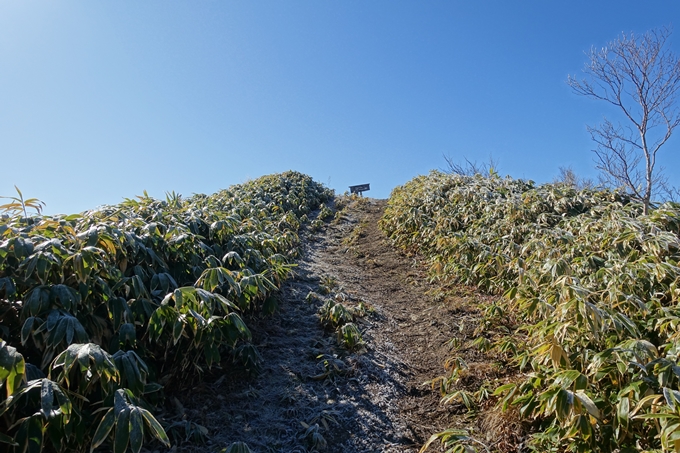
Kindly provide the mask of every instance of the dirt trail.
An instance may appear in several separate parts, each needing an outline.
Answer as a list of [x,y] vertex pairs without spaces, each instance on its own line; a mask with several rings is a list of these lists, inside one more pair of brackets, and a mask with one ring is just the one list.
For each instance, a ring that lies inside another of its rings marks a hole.
[[[184,397],[178,396],[174,415],[208,428],[209,442],[200,446],[192,442],[181,444],[180,451],[216,451],[236,441],[246,442],[253,452],[417,452],[431,434],[461,422],[461,405],[440,406],[440,393],[422,384],[443,373],[442,360],[447,357],[452,332],[467,332],[465,320],[470,314],[460,308],[466,304],[438,301],[426,294],[430,287],[422,270],[388,244],[377,224],[386,206],[386,200],[363,199],[351,203],[342,218],[327,225],[324,231],[309,235],[295,275],[283,288],[279,311],[272,316],[248,321],[253,333],[253,341],[262,356],[263,367],[258,375],[249,379],[230,379],[243,370],[227,370],[211,375]],[[350,307],[362,302],[370,309],[358,322],[366,344],[363,353],[349,353],[336,344],[333,333],[324,330],[316,314],[324,299],[315,297],[329,281],[336,285],[334,290]],[[187,432],[178,429],[179,437],[198,430]]]

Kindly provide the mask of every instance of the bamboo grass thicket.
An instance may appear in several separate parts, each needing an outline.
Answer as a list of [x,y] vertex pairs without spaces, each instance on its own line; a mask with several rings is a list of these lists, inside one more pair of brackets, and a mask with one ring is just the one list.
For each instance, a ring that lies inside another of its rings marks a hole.
[[[523,377],[516,383],[497,382],[494,395],[501,408],[516,407],[521,417],[539,427],[529,443],[537,451],[680,451],[680,329],[680,237],[680,205],[668,203],[657,206],[644,216],[643,207],[624,193],[589,188],[579,191],[566,184],[537,185],[532,182],[492,176],[463,176],[434,172],[414,179],[393,191],[381,226],[396,246],[422,254],[429,264],[431,278],[444,284],[459,283],[474,285],[487,292],[505,296],[495,315],[510,314],[518,320],[515,333],[489,346],[508,355]],[[440,434],[452,446],[463,437]]]
[[195,195],[186,199],[172,192],[164,201],[145,196],[77,215],[25,217],[23,210],[0,216],[0,390],[0,444],[15,445],[19,451],[91,451],[99,447],[115,452],[140,451],[144,442],[154,438],[169,444],[167,434],[152,412],[162,400],[163,387],[192,379],[218,363],[227,367],[236,362],[248,369],[257,367],[259,354],[249,342],[250,333],[242,315],[271,307],[280,284],[289,274],[299,246],[298,230],[308,220],[307,215],[333,197],[333,193],[304,174],[289,172],[260,178],[210,195]]

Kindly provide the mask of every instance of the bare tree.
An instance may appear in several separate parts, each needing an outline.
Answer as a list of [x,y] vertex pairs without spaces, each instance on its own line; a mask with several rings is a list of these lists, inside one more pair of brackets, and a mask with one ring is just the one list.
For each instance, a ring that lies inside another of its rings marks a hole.
[[584,178],[576,174],[571,166],[563,167],[562,165],[559,169],[559,175],[554,179],[554,183],[558,183],[567,185],[572,187],[577,190],[590,189],[594,188],[595,186],[594,182],[589,178]]
[[604,123],[597,127],[587,127],[592,139],[597,143],[596,156],[597,167],[602,173],[602,181],[607,184],[625,188],[644,204],[644,214],[648,213],[653,191],[659,187],[667,187],[667,182],[660,171],[655,172],[657,161],[657,152],[670,138],[674,129],[680,124],[680,114],[675,104],[680,84],[680,60],[672,51],[664,47],[671,33],[670,29],[662,28],[639,35],[623,35],[602,49],[592,49],[588,54],[590,60],[583,71],[589,77],[580,81],[569,75],[568,83],[575,93],[606,102],[619,108],[625,117],[625,125],[612,123],[605,118]]
[[441,170],[447,173],[465,176],[473,176],[475,175],[490,176],[498,173],[498,163],[490,155],[488,162],[482,163],[481,164],[476,161],[471,161],[467,158],[464,158],[465,163],[460,163],[456,161],[450,155],[443,155],[447,167]]

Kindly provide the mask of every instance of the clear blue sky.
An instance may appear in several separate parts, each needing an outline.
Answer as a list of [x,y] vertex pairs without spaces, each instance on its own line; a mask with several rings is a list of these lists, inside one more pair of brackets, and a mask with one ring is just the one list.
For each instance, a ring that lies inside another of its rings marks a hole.
[[[371,182],[371,197],[386,198],[394,187],[445,164],[441,154],[482,161],[492,155],[499,163],[501,173],[542,182],[554,179],[560,166],[571,166],[581,175],[595,177],[592,146],[585,124],[598,124],[604,115],[616,118],[603,104],[573,95],[565,83],[568,74],[580,74],[590,46],[602,46],[622,33],[673,24],[680,16],[679,1],[474,1],[129,1],[4,1],[0,3],[0,195],[14,195],[14,183],[27,195],[47,202],[46,213],[76,212],[147,192],[159,198],[171,190],[184,194],[207,193],[266,174],[292,169],[304,172],[342,193],[350,185]],[[680,163],[680,137],[675,136],[663,151],[662,163],[674,173]],[[676,29],[670,47],[680,54],[680,29]]]

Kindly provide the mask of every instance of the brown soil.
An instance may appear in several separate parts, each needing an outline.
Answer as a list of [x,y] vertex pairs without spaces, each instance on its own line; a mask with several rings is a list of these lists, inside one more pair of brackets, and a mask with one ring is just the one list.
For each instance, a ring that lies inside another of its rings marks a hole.
[[[282,288],[279,310],[272,316],[248,320],[255,344],[262,357],[262,370],[245,380],[241,369],[224,369],[205,377],[201,384],[171,398],[176,404],[164,416],[179,421],[172,433],[179,444],[178,451],[218,451],[237,441],[245,441],[253,452],[417,452],[432,434],[452,427],[469,429],[475,437],[493,449],[500,448],[499,440],[514,445],[519,441],[512,421],[501,423],[490,421],[489,415],[473,419],[460,401],[442,406],[439,385],[424,384],[446,373],[443,362],[454,354],[452,345],[467,345],[480,319],[478,307],[490,299],[467,288],[458,288],[451,292],[434,291],[421,264],[391,248],[378,225],[387,201],[364,198],[350,202],[342,217],[330,223],[320,232],[307,235],[295,277]],[[361,301],[368,309],[367,315],[357,320],[365,343],[363,351],[349,352],[337,344],[334,333],[323,329],[316,313],[327,297],[334,297],[349,307],[357,307]],[[454,352],[466,362],[469,371],[456,385],[474,392],[485,378],[502,376],[504,371],[473,348],[464,346]],[[202,431],[207,430],[207,443],[196,443]],[[329,295],[321,295],[325,289],[332,289]],[[434,444],[430,451],[439,451]]]

